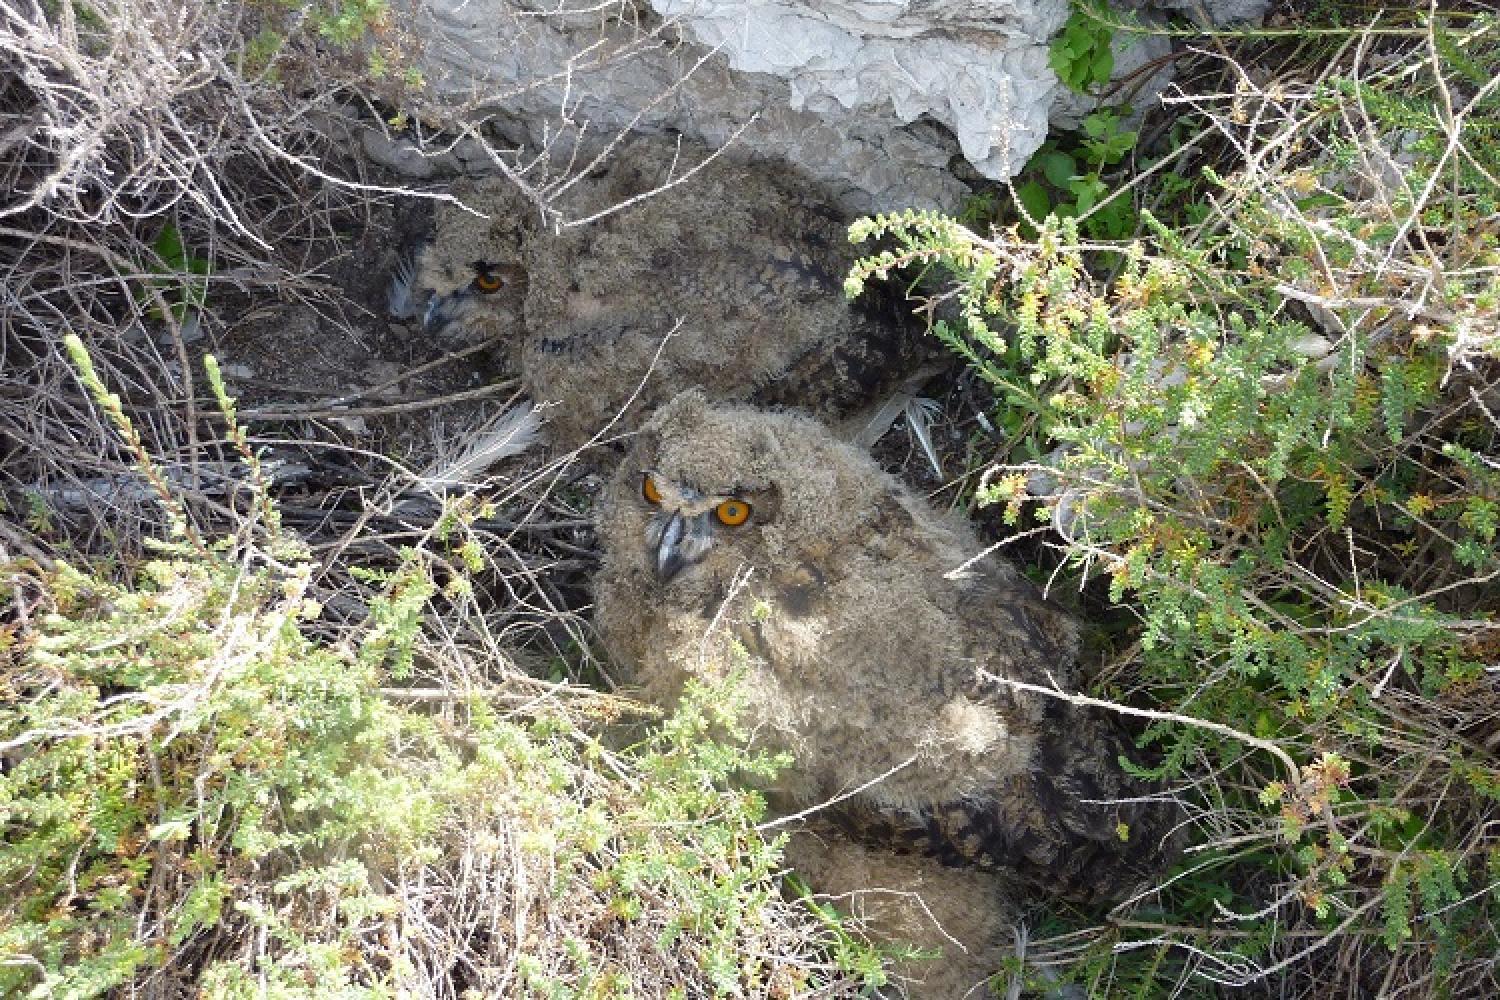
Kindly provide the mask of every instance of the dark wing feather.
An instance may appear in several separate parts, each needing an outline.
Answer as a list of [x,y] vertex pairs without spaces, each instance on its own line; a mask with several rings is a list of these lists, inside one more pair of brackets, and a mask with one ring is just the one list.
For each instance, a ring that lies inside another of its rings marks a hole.
[[[929,803],[918,809],[899,811],[879,810],[863,799],[845,803],[836,821],[852,835],[896,849],[924,853],[950,865],[971,865],[1008,871],[1050,893],[1088,903],[1119,899],[1162,870],[1175,849],[1174,831],[1182,816],[1171,802],[1141,801],[1159,789],[1128,774],[1118,761],[1141,756],[1117,717],[1055,698],[1024,692],[976,676],[971,695],[997,706],[1015,724],[1033,728],[1037,743],[1029,768],[961,800]],[[963,581],[955,608],[972,643],[972,657],[990,673],[1039,685],[1072,688],[1076,640],[1072,624],[1062,612],[1043,602],[1030,583],[1006,566],[986,580]]]
[[987,789],[983,795],[906,811],[876,810],[866,800],[852,800],[837,807],[831,818],[849,835],[868,844],[928,855],[947,865],[1006,871],[1050,894],[1085,903],[1119,900],[1162,871],[1176,853],[1179,810],[1169,802],[1139,801],[1097,804],[1112,799],[1147,796],[1155,789],[1128,777],[1116,762],[1125,745],[1104,719],[1081,717],[1078,709],[1054,700],[1046,714],[1052,730],[1044,739],[1030,774],[1014,775],[1003,788]]
[[[882,398],[919,365],[925,347],[920,326],[893,302],[889,291],[874,288],[850,307],[846,329],[812,342],[802,354],[791,361],[786,371],[761,380],[750,400],[761,406],[788,406],[810,411],[826,418],[844,418]],[[843,295],[837,281],[825,293],[831,296]]]

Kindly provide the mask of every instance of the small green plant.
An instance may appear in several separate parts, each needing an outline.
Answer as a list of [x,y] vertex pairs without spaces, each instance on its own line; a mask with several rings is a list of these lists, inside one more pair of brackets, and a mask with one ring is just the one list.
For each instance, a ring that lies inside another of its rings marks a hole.
[[1050,216],[1081,219],[1083,233],[1095,239],[1123,240],[1136,234],[1140,221],[1132,199],[1127,194],[1109,199],[1110,183],[1104,176],[1133,150],[1138,133],[1122,127],[1118,110],[1102,108],[1085,116],[1076,139],[1048,139],[1027,164],[1015,191],[1030,218],[1022,223],[1028,233],[1036,233],[1031,220],[1039,222]]
[[262,11],[263,24],[244,46],[242,70],[251,75],[267,74],[268,80],[282,80],[279,62],[293,46],[315,47],[325,50],[325,55],[347,62],[373,82],[395,77],[408,87],[421,86],[421,74],[416,68],[405,65],[408,61],[395,41],[394,16],[387,0],[249,0]]
[[1114,71],[1114,57],[1112,49],[1114,30],[1086,6],[1078,5],[1050,45],[1049,64],[1062,82],[1075,92],[1086,93],[1092,88],[1108,83]]
[[[1154,996],[1152,979],[1182,973],[1159,955],[1163,939],[1212,958],[1215,978],[1246,984],[1294,969],[1321,995],[1348,981],[1326,957],[1350,947],[1391,983],[1449,982],[1456,996],[1485,992],[1496,936],[1499,769],[1471,740],[1500,710],[1491,676],[1500,642],[1500,468],[1500,427],[1492,401],[1462,383],[1475,376],[1490,394],[1500,358],[1500,240],[1492,221],[1500,188],[1492,171],[1475,168],[1500,115],[1464,64],[1446,67],[1437,29],[1399,79],[1329,72],[1307,88],[1305,111],[1271,132],[1255,116],[1282,99],[1281,91],[1204,110],[1249,155],[1241,172],[1207,173],[1216,212],[1185,232],[1142,212],[1140,237],[1101,256],[1085,221],[1054,210],[1032,232],[1016,226],[983,237],[935,213],[911,212],[857,222],[850,236],[895,244],[855,266],[846,288],[906,266],[944,274],[950,319],[933,330],[994,388],[998,411],[1022,410],[1033,442],[1007,441],[977,492],[1019,530],[1043,521],[1073,570],[1136,644],[1125,685],[1168,714],[1145,734],[1162,754],[1150,773],[1199,790],[1201,817],[1233,817],[1233,833],[1203,831],[1185,868],[1155,896],[1151,915],[1114,914],[1083,977],[1112,995],[1123,980]],[[1049,149],[1036,166],[1058,184],[1078,177],[1083,164]],[[1486,48],[1496,23],[1481,20],[1464,35],[1466,55]],[[1259,154],[1266,149],[1292,151],[1271,170]],[[1460,114],[1445,102],[1455,92],[1469,95]],[[1087,155],[1103,159],[1124,147],[1103,144]],[[1354,942],[1381,940],[1384,956]]]
[[286,38],[279,33],[268,28],[262,28],[259,32],[248,40],[243,49],[240,73],[248,78],[264,76],[273,83],[278,79],[278,72],[275,66],[275,62],[286,42]]
[[[1122,109],[1103,108],[1086,115],[1078,131],[1049,137],[1013,181],[1014,201],[994,191],[981,191],[966,198],[957,216],[962,225],[980,233],[1014,224],[1028,237],[1035,237],[1038,224],[1050,217],[1079,219],[1083,233],[1098,240],[1126,240],[1138,234],[1141,220],[1132,195],[1119,189],[1123,174],[1122,163],[1135,147],[1138,133],[1122,126]],[[1176,190],[1162,192],[1169,198],[1177,198],[1193,189],[1192,183],[1168,174],[1168,180],[1177,184]]]
[[136,302],[146,307],[148,314],[157,319],[164,319],[163,306],[180,323],[189,313],[201,310],[207,298],[211,262],[191,252],[186,246],[178,227],[169,223],[164,225],[150,246],[152,259],[144,268],[146,285],[135,292]]
[[350,46],[364,39],[368,34],[382,32],[388,27],[389,7],[386,0],[337,0],[335,2],[316,5],[312,13],[312,21],[321,36],[337,45]]

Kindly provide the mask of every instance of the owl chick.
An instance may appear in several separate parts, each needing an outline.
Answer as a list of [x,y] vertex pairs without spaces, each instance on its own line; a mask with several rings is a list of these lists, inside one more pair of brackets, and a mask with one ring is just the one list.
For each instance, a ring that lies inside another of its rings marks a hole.
[[950,865],[974,865],[1013,873],[1047,892],[1086,902],[1121,897],[1157,866],[1175,811],[1151,801],[1117,763],[1127,747],[1112,718],[1092,714],[1061,700],[1018,691],[1000,678],[1072,689],[1077,640],[1076,627],[1008,564],[991,559],[964,573],[949,573],[982,549],[965,522],[938,513],[809,417],[720,403],[689,390],[649,420],[607,490],[599,524],[605,559],[596,581],[596,626],[611,654],[633,669],[648,697],[669,704],[690,677],[741,670],[763,740],[794,755],[795,764],[773,790],[779,807],[790,810],[836,799],[824,814],[860,839],[930,856]]
[[463,181],[452,190],[463,205],[439,205],[433,240],[419,253],[409,279],[396,281],[395,308],[422,319],[429,334],[451,344],[500,336],[508,347],[509,361],[537,402],[552,401],[549,434],[563,448],[579,446],[624,411],[622,428],[689,386],[700,386],[715,399],[795,404],[826,416],[847,415],[913,366],[921,335],[894,297],[847,302],[841,284],[856,255],[846,237],[845,220],[782,167],[721,156],[676,186],[638,201],[706,156],[663,139],[641,137],[612,151],[601,171],[581,177],[562,197],[562,206],[572,218],[585,218],[623,204],[628,206],[588,224],[553,233],[539,227],[536,210],[503,177]]

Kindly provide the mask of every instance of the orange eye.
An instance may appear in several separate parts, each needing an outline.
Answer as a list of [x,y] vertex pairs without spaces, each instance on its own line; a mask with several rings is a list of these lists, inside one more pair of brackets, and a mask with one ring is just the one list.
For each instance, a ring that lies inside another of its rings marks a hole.
[[751,508],[749,504],[737,499],[731,499],[720,503],[715,510],[716,515],[723,524],[733,527],[742,525],[750,518]]
[[488,294],[496,292],[503,287],[504,281],[499,275],[488,271],[480,271],[474,279],[474,286],[481,292]]
[[648,502],[654,505],[660,504],[662,500],[662,496],[650,473],[643,474],[642,485],[642,495]]

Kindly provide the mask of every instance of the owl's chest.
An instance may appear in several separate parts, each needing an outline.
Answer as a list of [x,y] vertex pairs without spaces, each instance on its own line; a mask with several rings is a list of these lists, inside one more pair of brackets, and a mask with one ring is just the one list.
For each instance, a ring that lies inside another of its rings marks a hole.
[[874,577],[857,582],[827,579],[812,570],[801,569],[751,581],[722,621],[740,658],[788,705],[787,713],[824,733],[855,734],[895,723],[932,730],[943,706],[972,684],[974,672],[946,616],[920,593],[888,586]]
[[974,686],[962,684],[965,664],[932,656],[933,649],[913,650],[872,631],[848,642],[810,622],[764,620],[743,625],[736,631],[749,667],[741,673],[761,740],[793,754],[797,767],[781,779],[786,793],[799,801],[812,802],[868,786],[864,798],[905,809],[933,797],[956,801],[1026,768],[1034,749],[1034,734],[974,694]]

